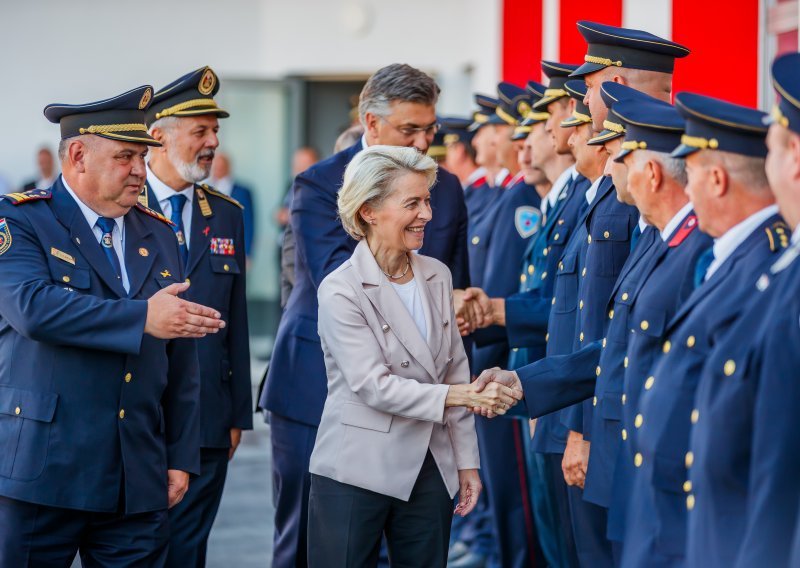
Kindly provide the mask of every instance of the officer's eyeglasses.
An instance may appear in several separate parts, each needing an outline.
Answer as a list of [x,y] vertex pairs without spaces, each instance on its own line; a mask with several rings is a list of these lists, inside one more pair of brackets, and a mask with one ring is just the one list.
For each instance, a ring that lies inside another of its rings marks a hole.
[[387,119],[383,117],[378,117],[392,127],[395,130],[408,137],[413,137],[419,133],[423,133],[427,136],[432,136],[436,134],[441,127],[441,123],[434,123],[428,126],[422,127],[398,127],[393,124]]

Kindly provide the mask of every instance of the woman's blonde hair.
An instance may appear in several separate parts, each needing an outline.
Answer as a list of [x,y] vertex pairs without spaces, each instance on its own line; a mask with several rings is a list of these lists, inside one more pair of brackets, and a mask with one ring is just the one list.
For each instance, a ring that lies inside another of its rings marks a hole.
[[427,178],[428,188],[432,187],[436,180],[437,165],[434,160],[411,147],[377,145],[368,147],[357,154],[347,167],[344,174],[343,186],[339,192],[337,200],[338,213],[345,231],[357,241],[366,237],[368,225],[359,214],[362,205],[366,204],[378,209],[393,190],[393,182],[399,177],[407,173],[419,173]]

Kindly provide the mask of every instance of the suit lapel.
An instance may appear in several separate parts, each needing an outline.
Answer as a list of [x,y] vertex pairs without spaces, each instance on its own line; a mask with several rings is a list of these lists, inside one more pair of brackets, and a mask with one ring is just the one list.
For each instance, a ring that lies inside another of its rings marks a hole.
[[134,213],[127,215],[125,219],[126,227],[126,241],[125,260],[129,283],[129,291],[128,296],[132,298],[139,292],[150,273],[158,253],[151,232],[147,227],[142,216]]
[[[210,210],[207,218],[202,212],[200,206],[199,198],[197,194],[198,188],[195,186],[195,195],[192,204],[191,227],[190,226],[191,236],[189,251],[188,264],[186,268],[186,276],[190,275],[203,257],[208,254],[211,235],[211,229],[209,225],[209,220],[213,215],[213,210]],[[243,243],[237,243],[236,246],[243,246]]]
[[121,282],[108,259],[103,252],[97,239],[76,202],[69,194],[59,178],[53,188],[52,209],[59,220],[69,231],[71,240],[94,270],[112,291],[121,298],[128,297]]

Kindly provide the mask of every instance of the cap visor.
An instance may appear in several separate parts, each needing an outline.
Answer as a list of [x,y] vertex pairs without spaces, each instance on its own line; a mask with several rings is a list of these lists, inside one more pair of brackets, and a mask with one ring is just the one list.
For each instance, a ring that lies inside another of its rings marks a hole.
[[509,123],[501,118],[497,115],[496,114],[492,114],[489,118],[487,122],[487,124],[499,125],[508,125]]
[[626,156],[634,151],[629,149],[624,149],[620,151],[620,152],[617,156],[613,158],[613,161],[617,163],[623,163],[624,161],[625,156]]
[[564,97],[569,96],[565,94],[560,96],[547,96],[543,97],[531,106],[535,110],[546,110],[549,104]]
[[620,137],[624,135],[624,133],[620,133],[609,130],[603,130],[600,134],[595,137],[591,138],[587,143],[589,145],[601,145],[610,140]]
[[587,124],[589,123],[576,118],[572,117],[561,121],[560,126],[565,128],[578,126],[582,124]]
[[682,144],[671,152],[670,156],[674,158],[683,158],[700,150],[701,149],[691,146]]
[[146,132],[136,131],[124,134],[119,133],[103,133],[101,134],[95,133],[96,136],[118,141],[144,144],[150,146],[154,146],[161,147],[162,143],[153,138]]
[[203,108],[199,108],[189,109],[183,111],[175,112],[172,116],[182,117],[183,116],[193,116],[215,114],[219,118],[227,118],[231,115],[228,112],[220,108],[214,107],[207,107]]
[[571,77],[582,77],[591,73],[604,69],[606,66],[599,64],[586,62],[568,76]]

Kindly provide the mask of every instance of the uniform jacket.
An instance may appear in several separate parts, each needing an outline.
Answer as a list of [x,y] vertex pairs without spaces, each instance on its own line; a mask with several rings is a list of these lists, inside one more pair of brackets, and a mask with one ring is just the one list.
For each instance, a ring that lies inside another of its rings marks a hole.
[[[230,446],[230,428],[252,429],[252,396],[246,290],[244,236],[242,210],[238,203],[206,186],[196,185],[192,206],[191,227],[187,229],[191,235],[188,261],[185,272],[191,284],[185,295],[186,299],[218,310],[227,326],[215,334],[210,334],[197,341],[201,384],[201,446],[207,448],[226,448]],[[141,201],[159,213],[163,213],[151,188],[147,185]]]
[[167,285],[183,280],[177,242],[170,226],[137,206],[125,216],[125,262],[131,289],[126,293],[81,211],[59,179],[50,190],[33,190],[39,198],[13,203],[11,198],[0,200],[5,252],[0,255],[0,430],[0,496],[38,504],[89,511],[117,512],[122,486],[126,514],[167,508],[167,468],[199,474],[199,380],[194,340],[160,340],[144,334],[148,298]]
[[452,285],[447,267],[434,259],[412,254],[412,266],[425,313],[428,338],[422,338],[410,314],[380,269],[365,241],[361,241],[350,259],[323,281],[319,291],[320,310],[319,330],[328,378],[328,394],[311,459],[310,472],[403,500],[408,500],[428,450],[433,454],[451,497],[458,491],[458,470],[479,468],[479,461],[473,416],[463,407],[444,408],[449,385],[468,383],[470,379],[467,358],[455,321],[452,305]]

